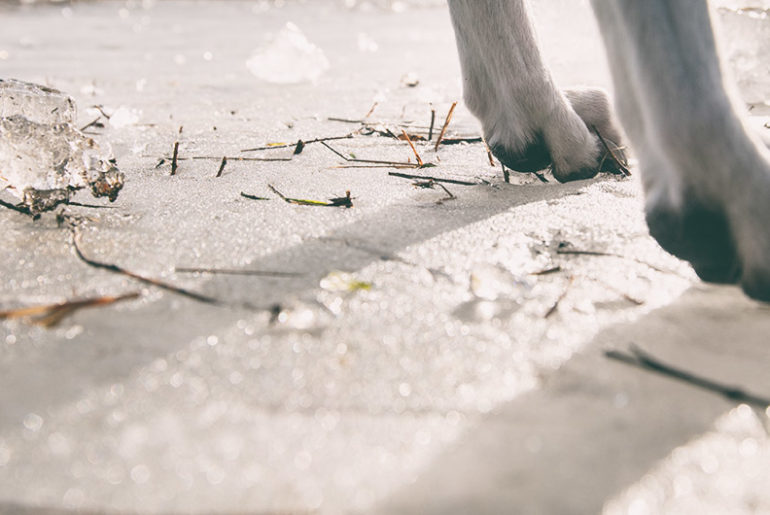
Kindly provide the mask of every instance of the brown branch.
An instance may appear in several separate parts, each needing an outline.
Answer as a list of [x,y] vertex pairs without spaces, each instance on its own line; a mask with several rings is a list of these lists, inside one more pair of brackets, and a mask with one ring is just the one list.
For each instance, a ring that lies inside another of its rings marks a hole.
[[452,116],[455,109],[457,105],[457,102],[454,102],[451,106],[446,117],[445,121],[435,145],[434,150],[437,151],[444,137],[446,131],[451,121]]
[[47,305],[36,306],[6,311],[0,311],[0,319],[30,318],[32,323],[48,328],[56,325],[66,317],[81,309],[86,308],[107,306],[122,301],[135,299],[140,297],[138,291],[117,296],[105,296],[65,302]]
[[604,353],[606,357],[623,363],[660,374],[692,385],[718,394],[730,400],[755,406],[763,409],[770,405],[770,398],[757,395],[747,392],[737,386],[726,385],[661,362],[637,346],[633,344],[629,348],[630,354],[614,350],[608,350]]
[[127,276],[144,283],[208,304],[217,305],[224,304],[219,300],[209,296],[187,290],[156,279],[146,277],[125,269],[117,265],[113,264],[96,261],[86,256],[82,251],[79,245],[80,234],[75,227],[72,231],[73,237],[72,242],[75,251],[79,259],[90,266]]

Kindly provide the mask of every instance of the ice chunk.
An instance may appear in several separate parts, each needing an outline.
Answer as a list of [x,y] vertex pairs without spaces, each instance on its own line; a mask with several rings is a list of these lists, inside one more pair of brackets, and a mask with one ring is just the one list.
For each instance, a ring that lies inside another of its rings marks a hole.
[[718,10],[723,37],[721,42],[722,50],[734,73],[741,94],[745,102],[751,104],[770,103],[770,67],[767,60],[770,55],[770,0],[755,0],[750,2],[745,0],[722,1]]
[[530,284],[526,280],[515,277],[506,267],[485,263],[475,265],[471,273],[470,282],[471,290],[475,296],[481,299],[493,301],[503,298],[521,298],[527,294],[531,288]]
[[57,90],[40,85],[23,82],[11,79],[0,79],[0,117],[9,117],[15,115],[22,115],[32,122],[45,124],[74,123],[77,115],[75,101],[69,96]]
[[94,140],[85,136],[72,125],[76,112],[74,101],[63,93],[42,86],[15,81],[2,80],[0,84],[0,105],[2,109],[0,120],[0,190],[7,189],[18,197],[33,214],[52,209],[57,205],[68,201],[72,191],[89,187],[94,196],[106,196],[113,202],[123,185],[124,178],[113,162],[102,153]]
[[248,69],[257,77],[268,82],[279,84],[292,84],[310,81],[315,82],[330,66],[329,61],[321,49],[309,41],[296,25],[288,23],[269,44],[256,50],[246,62]]

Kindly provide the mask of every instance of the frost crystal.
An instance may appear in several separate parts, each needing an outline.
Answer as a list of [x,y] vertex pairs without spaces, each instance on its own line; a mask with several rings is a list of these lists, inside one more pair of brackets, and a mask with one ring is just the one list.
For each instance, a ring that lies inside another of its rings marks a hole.
[[111,161],[102,154],[94,140],[85,136],[72,125],[76,117],[75,103],[72,98],[58,91],[46,87],[13,80],[0,80],[0,190],[7,189],[18,197],[33,215],[51,209],[59,204],[68,202],[72,192],[84,188],[89,188],[95,197],[106,196],[113,202],[123,185],[124,176]]

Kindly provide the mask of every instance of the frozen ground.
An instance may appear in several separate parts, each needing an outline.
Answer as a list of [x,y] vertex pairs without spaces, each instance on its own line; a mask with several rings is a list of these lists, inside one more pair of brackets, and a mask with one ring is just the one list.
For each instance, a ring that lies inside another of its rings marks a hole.
[[[343,161],[316,143],[288,162],[230,162],[218,178],[219,160],[183,160],[173,177],[168,163],[155,167],[179,139],[181,157],[237,155],[250,146],[346,134],[358,126],[327,118],[362,118],[378,100],[372,119],[396,127],[406,119],[427,126],[432,104],[440,121],[461,92],[453,40],[445,7],[383,1],[385,8],[314,0],[275,6],[266,2],[77,3],[73,5],[1,6],[0,60],[3,76],[47,84],[73,94],[79,106],[81,127],[98,117],[94,104],[115,115],[94,137],[111,145],[127,182],[112,210],[70,206],[67,213],[88,218],[81,227],[81,248],[89,257],[220,299],[224,305],[207,305],[85,264],[74,253],[70,233],[49,213],[37,221],[9,210],[0,211],[5,250],[0,255],[0,309],[10,309],[87,297],[140,292],[139,300],[76,312],[51,330],[19,320],[0,324],[0,513],[344,513],[760,513],[770,511],[768,413],[606,359],[601,351],[637,345],[664,361],[755,393],[770,393],[770,311],[735,290],[700,284],[686,265],[663,253],[645,232],[638,181],[609,178],[563,186],[519,177],[506,185],[480,144],[444,146],[416,143],[423,159],[439,165],[421,172],[478,182],[477,186],[446,185],[457,198],[440,203],[443,190],[420,189],[380,168],[337,168]],[[584,1],[538,3],[543,40],[560,82],[608,85],[603,59]],[[283,31],[289,21],[327,56],[314,83],[270,83],[254,75],[246,63]],[[406,160],[413,156],[405,142],[374,135],[333,142],[335,148],[363,159]],[[353,209],[291,205],[278,200],[267,184],[292,197],[325,199],[352,192]],[[294,277],[232,276],[175,272],[178,266],[298,272]],[[471,116],[460,106],[450,127],[461,134],[476,133]],[[563,255],[559,249],[602,251],[616,256]],[[288,158],[292,149],[245,154]],[[415,88],[402,85],[409,72],[421,81]],[[247,200],[241,191],[271,200]],[[74,200],[101,203],[82,193]],[[558,266],[561,270],[545,275],[532,274]]]

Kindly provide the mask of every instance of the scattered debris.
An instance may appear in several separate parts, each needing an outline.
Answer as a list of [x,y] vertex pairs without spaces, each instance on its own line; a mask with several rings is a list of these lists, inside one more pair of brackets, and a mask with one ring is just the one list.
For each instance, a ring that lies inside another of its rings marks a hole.
[[270,199],[266,197],[262,197],[241,192],[240,195],[241,196],[248,199],[255,200],[270,200]]
[[468,186],[476,186],[480,183],[455,179],[430,176],[416,175],[397,172],[388,172],[390,176],[416,180],[431,181],[438,183],[445,183],[461,185]]
[[615,350],[608,350],[604,353],[607,358],[663,375],[718,394],[732,401],[748,404],[763,409],[770,407],[770,398],[749,393],[738,387],[722,384],[661,362],[634,344],[631,344],[628,353]]
[[402,133],[404,138],[407,142],[415,155],[418,164],[420,168],[424,167],[424,162],[423,162],[410,137],[404,129],[402,129]]
[[374,285],[370,282],[357,280],[351,273],[337,271],[333,271],[320,280],[320,287],[325,290],[335,292],[353,292],[363,290],[371,290]]
[[[178,163],[179,141],[178,137],[173,146],[172,156],[171,161],[171,176],[175,175],[178,168]],[[183,126],[180,126],[178,132],[179,135],[181,135],[183,130]]]
[[220,300],[198,293],[187,290],[156,279],[146,277],[113,264],[96,261],[86,256],[82,251],[79,244],[80,234],[77,228],[72,228],[72,244],[79,259],[90,266],[127,276],[142,282],[192,299],[204,303],[214,305],[219,305],[223,304]]
[[223,157],[222,156],[222,160],[220,166],[216,175],[217,178],[221,177],[224,171],[225,167],[227,163],[227,156]]
[[321,201],[293,198],[287,197],[280,192],[272,185],[268,183],[268,187],[283,200],[288,203],[300,205],[330,207],[342,207],[349,208],[353,207],[351,194],[350,191],[346,191],[346,195],[343,197],[337,197],[329,199],[329,201]]
[[108,306],[122,301],[138,299],[141,295],[137,292],[133,292],[117,296],[106,296],[90,298],[78,300],[73,300],[60,303],[23,308],[6,311],[0,311],[0,319],[28,319],[31,323],[48,328],[55,326],[66,317],[81,309],[87,308]]
[[[607,172],[615,174],[620,174],[626,177],[632,176],[628,166],[628,162],[624,155],[618,157],[616,153],[609,145],[605,139],[595,126],[592,126],[592,129],[599,139],[606,152],[601,161],[598,167],[599,172]],[[607,169],[604,168],[604,164],[608,155],[615,166]],[[618,146],[616,150],[623,152]]]
[[451,121],[453,113],[457,105],[456,100],[451,106],[448,112],[443,126],[440,132],[434,148],[437,152],[443,140],[447,129]]
[[416,180],[412,183],[414,187],[432,189],[436,187],[442,188],[447,195],[448,196],[443,198],[436,201],[436,204],[443,204],[443,202],[456,199],[457,197],[451,192],[442,184],[438,183],[431,179],[425,180]]
[[302,149],[308,145],[316,143],[346,139],[352,139],[355,133],[349,133],[342,136],[337,136],[318,138],[310,140],[300,140],[296,143],[292,144],[282,143],[275,143],[253,148],[245,149],[241,150],[241,152],[251,152],[268,150],[272,150],[291,147],[295,147],[294,155],[299,154],[302,150],[297,151],[297,149],[301,144]]
[[571,287],[574,282],[575,277],[571,276],[568,281],[568,282],[560,296],[556,300],[552,306],[548,309],[544,316],[546,319],[552,316],[557,311],[560,304],[566,297]]
[[293,272],[270,271],[260,270],[228,269],[216,268],[184,267],[176,267],[174,272],[181,273],[202,273],[222,275],[235,275],[252,276],[275,277],[286,278],[301,277],[307,275],[303,273]]
[[417,73],[413,72],[409,72],[401,78],[400,83],[402,87],[413,88],[419,85],[420,81],[419,77],[418,77]]
[[532,272],[528,275],[540,276],[549,275],[554,273],[561,272],[562,270],[561,266],[554,266],[539,271],[533,272]]
[[370,160],[366,159],[350,158],[339,152],[325,142],[320,143],[338,156],[347,162],[358,163],[364,163],[381,165],[385,165],[386,167],[407,168],[422,168],[435,167],[435,165],[431,163],[426,163],[422,165],[409,162],[397,162],[381,160]]
[[646,266],[661,273],[676,275],[680,275],[679,273],[672,270],[660,267],[634,257],[608,252],[567,248],[570,244],[567,242],[560,242],[558,247],[556,253],[560,255],[573,255],[584,256],[609,257],[630,260]]

